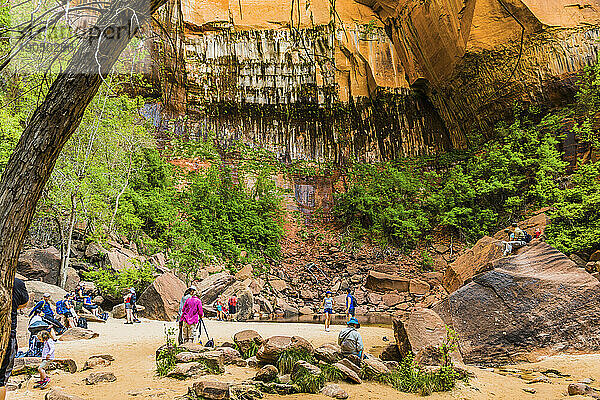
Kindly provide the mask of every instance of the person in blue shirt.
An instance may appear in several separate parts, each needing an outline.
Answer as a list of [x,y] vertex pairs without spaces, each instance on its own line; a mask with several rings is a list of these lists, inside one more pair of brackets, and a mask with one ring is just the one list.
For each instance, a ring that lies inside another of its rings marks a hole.
[[356,304],[357,304],[355,297],[352,295],[352,291],[349,287],[347,291],[346,302],[346,315],[348,320],[352,317],[356,316],[355,315]]
[[41,300],[34,306],[29,315],[30,317],[34,315],[37,310],[42,310],[44,314],[42,320],[46,322],[52,326],[55,330],[58,335],[61,335],[66,330],[65,326],[56,319],[55,319],[53,311],[50,304],[50,297],[51,297],[49,293],[45,293],[42,300]]

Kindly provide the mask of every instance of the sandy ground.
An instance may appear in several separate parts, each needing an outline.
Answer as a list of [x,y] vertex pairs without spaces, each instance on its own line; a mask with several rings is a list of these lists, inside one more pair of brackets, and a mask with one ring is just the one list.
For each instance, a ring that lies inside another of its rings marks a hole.
[[[154,352],[165,340],[165,330],[176,325],[172,323],[149,321],[134,325],[123,325],[123,320],[109,320],[106,324],[90,323],[89,328],[99,333],[100,337],[91,340],[68,342],[57,342],[56,351],[57,358],[73,358],[80,369],[91,354],[111,354],[115,359],[111,366],[93,370],[114,372],[117,382],[88,386],[82,381],[92,371],[85,371],[72,374],[61,371],[51,372],[51,386],[61,387],[65,392],[91,400],[152,399],[176,399],[185,394],[192,381],[179,381],[155,376]],[[457,388],[450,392],[431,395],[430,399],[560,399],[565,397],[568,384],[587,378],[595,380],[590,386],[598,387],[600,380],[600,355],[563,355],[547,358],[539,362],[514,366],[497,371],[468,366],[468,369],[476,375],[466,384],[461,382]],[[301,336],[312,342],[315,346],[335,341],[341,326],[333,326],[331,332],[325,332],[322,325],[289,323],[247,323],[206,321],[208,329],[217,342],[230,341],[235,332],[245,329],[254,329],[264,337],[280,334]],[[418,399],[417,395],[400,393],[387,386],[371,383],[356,385],[341,383],[342,387],[349,393],[351,399]],[[374,354],[387,344],[382,337],[393,338],[392,329],[380,327],[362,327],[361,331],[366,347]],[[33,379],[23,384],[22,388],[9,393],[8,400],[36,400],[44,398],[45,391],[33,389]],[[228,366],[224,375],[213,377],[217,380],[241,381],[254,375],[253,369]],[[529,383],[520,377],[541,376],[540,372],[549,369],[555,369],[570,377],[551,377],[549,383]],[[327,399],[323,396],[302,394],[284,397],[288,399]],[[266,396],[267,399],[282,399],[282,396]],[[535,390],[534,395],[522,389]],[[580,395],[569,399],[584,399]]]

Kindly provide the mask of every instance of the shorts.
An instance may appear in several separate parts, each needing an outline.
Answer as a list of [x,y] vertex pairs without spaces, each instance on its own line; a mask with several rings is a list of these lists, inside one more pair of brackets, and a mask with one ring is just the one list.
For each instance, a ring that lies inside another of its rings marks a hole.
[[217,307],[217,311],[220,312],[222,311],[222,306],[218,305]]
[[348,314],[354,317],[355,315],[355,308],[353,307],[348,309]]
[[333,314],[333,309],[331,308],[325,308],[324,311],[325,314]]
[[229,305],[229,314],[234,314],[238,311],[236,311],[236,306],[232,305]]
[[43,360],[42,361],[39,366],[39,369],[46,369],[48,366],[51,360],[45,359]]
[[0,387],[5,387],[12,373],[14,365],[14,359],[18,350],[17,339],[11,336],[8,343],[7,350],[5,354],[4,358],[0,367]]
[[133,309],[133,305],[130,303],[125,303],[125,309]]

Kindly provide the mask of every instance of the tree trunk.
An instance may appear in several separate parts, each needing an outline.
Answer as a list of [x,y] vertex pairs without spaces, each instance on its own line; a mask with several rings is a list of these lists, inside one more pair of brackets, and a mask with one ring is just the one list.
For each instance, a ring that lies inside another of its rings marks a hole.
[[60,280],[59,285],[61,288],[66,290],[67,272],[67,268],[69,267],[71,246],[72,246],[72,238],[74,227],[76,220],[76,214],[77,208],[75,195],[71,195],[71,200],[72,204],[71,209],[68,228],[66,236],[66,250],[61,259],[61,269],[59,275]]
[[97,92],[103,79],[100,74],[107,75],[123,50],[137,31],[138,23],[144,23],[166,0],[133,1],[113,0],[97,22],[95,27],[89,31],[93,33],[83,40],[66,69],[56,77],[44,100],[34,112],[3,172],[0,182],[0,359],[3,359],[9,336],[12,290],[18,256],[21,250],[25,234],[31,223],[37,203],[50,176],[60,152],[80,123],[86,108]]

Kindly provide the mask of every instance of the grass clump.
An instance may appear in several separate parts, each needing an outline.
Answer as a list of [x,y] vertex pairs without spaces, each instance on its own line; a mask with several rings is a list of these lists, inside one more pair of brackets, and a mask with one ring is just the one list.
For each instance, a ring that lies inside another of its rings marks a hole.
[[321,364],[319,366],[326,381],[331,382],[335,382],[340,381],[342,380],[344,376],[343,375],[339,369],[333,365],[327,364]]
[[278,370],[282,374],[288,374],[292,372],[294,366],[297,361],[302,360],[313,364],[315,361],[312,355],[307,351],[303,349],[295,349],[291,348],[283,351],[278,358],[277,365]]
[[308,393],[315,394],[320,392],[324,385],[326,380],[324,375],[322,371],[320,374],[316,375],[307,372],[300,375],[293,381],[299,387],[299,392],[304,393]]
[[247,359],[252,357],[256,355],[257,354],[259,349],[259,345],[255,342],[251,342],[247,349],[244,351],[241,349],[237,343],[234,344],[235,348],[240,354],[243,359]]
[[175,341],[175,328],[170,328],[165,330],[166,341],[166,345],[161,349],[159,351],[156,356],[156,371],[157,375],[162,377],[166,376],[175,368],[177,359],[176,360],[176,355],[184,350],[178,347]]

